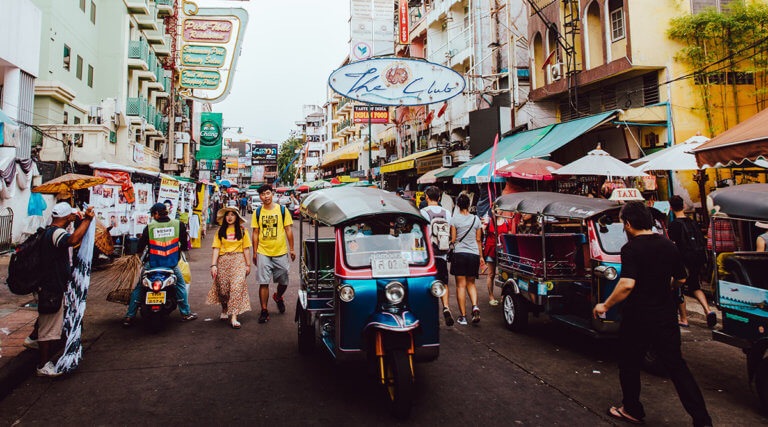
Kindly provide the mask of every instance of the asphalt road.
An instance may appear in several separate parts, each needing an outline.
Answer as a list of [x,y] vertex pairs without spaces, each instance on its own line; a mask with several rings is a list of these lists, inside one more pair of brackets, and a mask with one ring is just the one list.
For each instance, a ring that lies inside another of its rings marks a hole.
[[[402,423],[391,418],[363,365],[337,365],[319,350],[311,357],[298,355],[293,311],[298,285],[298,263],[293,263],[287,314],[279,315],[270,300],[271,318],[266,325],[257,324],[258,310],[241,316],[242,329],[234,330],[218,319],[219,309],[202,303],[209,289],[210,237],[201,249],[191,251],[192,282],[190,300],[200,319],[182,324],[176,311],[162,332],[148,335],[139,327],[124,329],[119,325],[125,307],[104,301],[105,290],[90,291],[84,334],[86,339],[84,359],[77,371],[63,378],[51,379],[32,377],[0,403],[0,423],[5,425],[66,424],[145,424],[190,425],[233,424],[366,424],[385,425]],[[530,329],[522,334],[509,332],[502,326],[501,309],[488,306],[484,277],[480,279],[482,321],[476,326],[441,327],[441,355],[437,361],[416,365],[417,398],[409,424],[480,425],[589,425],[612,424],[604,412],[608,406],[620,402],[615,343],[593,341],[542,318],[532,320]],[[747,383],[744,357],[739,350],[712,341],[699,316],[684,334],[683,352],[701,387],[716,424],[743,425],[767,424]],[[643,397],[650,425],[689,425],[689,420],[668,380],[644,374]],[[259,306],[252,273],[249,279],[252,306]]]

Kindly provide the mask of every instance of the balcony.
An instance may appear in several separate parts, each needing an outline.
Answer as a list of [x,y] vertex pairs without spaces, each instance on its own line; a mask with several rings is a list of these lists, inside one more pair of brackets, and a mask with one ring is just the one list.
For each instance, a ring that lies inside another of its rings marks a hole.
[[171,54],[171,48],[172,40],[170,35],[164,35],[160,43],[154,45],[154,50],[158,56],[167,56]]
[[158,14],[172,14],[173,12],[173,6],[174,0],[155,0],[155,6],[156,4]]
[[145,70],[149,70],[149,61],[150,51],[148,43],[143,40],[129,40],[128,55],[129,60],[128,63],[129,68],[137,68]]
[[147,14],[149,10],[149,0],[124,0],[125,5],[130,12],[138,14]]
[[164,42],[164,38],[166,30],[165,24],[161,20],[158,24],[156,30],[149,30],[145,31],[146,36],[150,43],[155,44],[160,44]]
[[128,98],[126,104],[126,116],[145,118],[146,120],[148,107],[146,100],[140,96],[136,98]]
[[136,14],[136,20],[140,28],[146,30],[158,30],[158,24],[157,13],[154,6],[149,6],[148,11],[143,14]]

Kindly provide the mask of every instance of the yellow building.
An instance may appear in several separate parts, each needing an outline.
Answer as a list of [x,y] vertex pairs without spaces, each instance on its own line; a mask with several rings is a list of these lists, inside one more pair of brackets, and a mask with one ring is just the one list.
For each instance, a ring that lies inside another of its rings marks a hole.
[[[705,6],[715,6],[726,11],[728,2],[721,0],[642,0],[536,0],[529,7],[528,34],[532,88],[528,99],[541,103],[549,102],[559,121],[566,121],[607,111],[619,110],[617,118],[601,129],[603,141],[613,156],[626,159],[637,158],[671,144],[679,143],[699,133],[710,137],[737,123],[736,116],[742,121],[759,111],[754,99],[756,76],[746,70],[735,73],[725,70],[707,76],[710,90],[709,108],[704,108],[701,93],[702,76],[695,78],[689,65],[678,59],[684,44],[671,40],[668,34],[672,18],[700,12]],[[698,190],[689,173],[679,173],[674,179],[674,191],[694,202],[698,201]],[[715,178],[727,176],[728,171],[710,171],[708,189],[713,188]]]

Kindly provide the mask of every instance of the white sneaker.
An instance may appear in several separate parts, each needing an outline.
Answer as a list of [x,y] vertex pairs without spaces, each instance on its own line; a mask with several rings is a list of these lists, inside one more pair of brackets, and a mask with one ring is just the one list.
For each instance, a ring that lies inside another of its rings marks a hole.
[[37,376],[54,377],[60,376],[62,374],[61,372],[57,372],[55,367],[52,362],[48,361],[42,368],[38,368],[37,371]]
[[39,349],[39,345],[37,340],[34,340],[28,337],[26,337],[23,343],[23,346],[29,349]]

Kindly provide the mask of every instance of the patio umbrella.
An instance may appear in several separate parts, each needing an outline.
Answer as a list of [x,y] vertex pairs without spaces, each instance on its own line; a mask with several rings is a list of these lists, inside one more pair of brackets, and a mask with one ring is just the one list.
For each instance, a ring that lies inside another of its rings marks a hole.
[[338,185],[341,184],[341,183],[338,178],[334,177],[335,178],[331,179],[330,184],[334,185]]
[[329,182],[324,180],[315,180],[317,181],[313,181],[306,184],[309,188],[311,192],[312,191],[318,189],[327,188],[331,186]]
[[302,184],[295,187],[294,188],[295,191],[302,192],[309,191],[309,186],[305,184]]
[[613,157],[599,147],[594,150],[590,151],[587,155],[552,172],[555,175],[584,175],[616,177],[629,177],[648,176],[648,175],[633,167]]
[[527,159],[519,160],[496,170],[496,174],[505,177],[517,178],[533,180],[554,180],[555,178],[552,174],[552,172],[562,167],[560,164],[547,160],[539,158],[529,158]]
[[696,135],[683,142],[661,150],[647,156],[641,158],[630,163],[630,165],[644,172],[651,171],[673,171],[696,170],[700,169],[696,161],[695,155],[691,151],[700,146],[710,139],[700,135]]
[[73,191],[92,187],[106,182],[106,178],[86,175],[74,174],[66,174],[56,178],[55,178],[34,188],[31,192],[48,194],[69,193]]
[[290,188],[288,187],[278,187],[275,191],[279,193],[285,193],[285,192],[290,190]]

